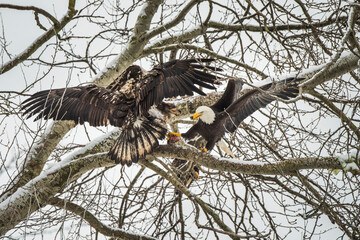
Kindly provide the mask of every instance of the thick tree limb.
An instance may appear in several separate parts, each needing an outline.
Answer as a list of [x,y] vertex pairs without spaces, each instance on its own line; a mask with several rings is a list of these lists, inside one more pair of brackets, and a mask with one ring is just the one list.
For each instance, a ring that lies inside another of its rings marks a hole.
[[[19,188],[10,196],[7,199],[0,203],[0,236],[1,236],[11,229],[41,207],[45,206],[52,197],[57,193],[62,192],[65,187],[86,172],[99,167],[114,166],[114,162],[103,156],[106,154],[95,154],[102,151],[99,147],[109,149],[108,143],[115,140],[111,137],[93,146],[85,152],[81,151],[69,159],[54,165],[54,167],[36,177],[23,186]],[[83,157],[93,153],[92,158]],[[81,158],[81,160],[72,162],[74,158]]]
[[[4,234],[35,211],[49,203],[49,199],[62,191],[73,181],[89,170],[106,166],[114,166],[114,163],[107,158],[105,153],[98,153],[107,151],[114,141],[113,136],[99,144],[92,146],[84,153],[78,154],[72,158],[55,165],[51,170],[41,173],[43,166],[49,155],[55,148],[57,144],[69,130],[73,127],[72,123],[60,122],[55,124],[51,133],[45,137],[43,146],[34,152],[25,167],[26,171],[31,171],[20,177],[19,181],[8,194],[6,199],[0,205],[0,234]],[[158,147],[152,155],[148,155],[149,160],[159,157],[173,157],[192,160],[201,165],[215,170],[257,175],[261,174],[268,175],[295,175],[296,171],[311,169],[343,169],[337,158],[308,158],[285,160],[280,162],[255,164],[250,162],[242,162],[237,160],[221,159],[198,151],[192,148],[184,148],[172,145]],[[107,69],[96,78],[95,83],[105,86],[129,65],[141,57],[144,52],[145,45],[149,43],[149,38],[153,36],[148,32],[152,18],[162,1],[158,0],[150,0],[145,3],[143,11],[138,17],[131,40],[116,60],[115,64]],[[299,74],[312,80],[304,83],[303,87],[305,91],[310,91],[316,86],[357,68],[359,57],[355,54],[349,52],[336,59],[323,70],[323,66]],[[165,50],[168,43],[181,43],[203,34],[209,29],[209,24],[197,28],[180,35],[162,40],[151,45],[148,49],[156,51],[157,47]],[[211,105],[220,95],[214,94],[204,98],[195,98],[195,103],[184,103],[180,105],[185,115],[194,112],[198,105]],[[181,12],[176,19],[184,18]],[[172,21],[168,23],[175,26],[177,21]],[[165,28],[160,28],[155,31],[163,32]],[[359,170],[353,170],[353,174],[359,174]],[[75,0],[69,0],[69,7],[71,2],[75,3]],[[203,53],[211,54],[204,49]],[[139,161],[146,165],[147,161]],[[161,169],[163,175],[167,172]],[[178,187],[176,182],[170,182]],[[224,62],[230,60],[223,58]],[[190,2],[195,5],[195,0]],[[151,163],[149,166],[157,166]],[[183,192],[188,190],[182,188]],[[206,212],[211,215],[210,211]]]
[[149,0],[144,3],[143,8],[136,21],[134,30],[133,31],[133,35],[130,40],[130,41],[118,58],[114,60],[113,66],[110,66],[99,74],[94,82],[96,84],[100,86],[106,86],[111,82],[119,75],[130,65],[139,58],[145,46],[149,42],[149,37],[147,37],[147,32],[150,28],[150,26],[152,19],[163,0]]
[[190,31],[185,31],[181,34],[177,35],[170,35],[172,36],[165,38],[161,38],[163,39],[152,44],[147,47],[149,49],[153,49],[166,46],[172,44],[181,44],[197,37],[205,33],[207,29],[207,27],[203,25],[201,25],[194,28],[189,30]]
[[[178,158],[187,160],[191,160],[198,164],[211,169],[236,173],[255,175],[294,175],[296,171],[310,169],[343,169],[337,158],[333,157],[323,158],[307,158],[289,159],[281,162],[271,163],[248,162],[235,159],[224,159],[215,157],[199,150],[180,147],[173,145],[160,145],[154,152],[153,156],[160,157]],[[359,171],[353,172],[359,174]]]
[[344,52],[339,58],[335,58],[334,61],[332,60],[326,64],[321,66],[317,69],[312,71],[299,74],[299,77],[304,77],[310,80],[301,84],[305,91],[314,89],[318,85],[352,71],[358,68],[359,55],[355,54],[351,52]]
[[[0,204],[0,235],[3,235],[17,224],[25,219],[29,215],[48,203],[49,199],[61,192],[72,182],[88,171],[96,168],[114,166],[114,162],[109,159],[103,151],[107,151],[114,142],[118,133],[114,133],[102,141],[95,141],[96,144],[90,143],[87,147],[85,152],[81,151],[70,159],[64,160],[61,164],[57,164],[52,168],[36,177],[20,188],[13,194]],[[175,158],[190,159],[206,167],[217,170],[248,174],[261,175],[295,175],[294,171],[305,169],[341,169],[342,167],[337,158],[321,158],[295,159],[274,163],[255,164],[233,160],[220,159],[193,148],[191,149],[180,147],[173,145],[161,145],[156,149],[152,155],[148,155],[147,159],[152,159],[155,157],[170,157]]]
[[[110,82],[122,71],[136,60],[147,42],[146,38],[141,40],[141,36],[149,29],[152,18],[156,12],[158,7],[162,1],[160,0],[149,0],[146,6],[144,6],[143,12],[144,14],[138,17],[132,40],[122,54],[119,55],[115,69],[110,70],[96,78],[95,82],[100,85],[106,85]],[[52,129],[49,131],[48,135],[44,136],[39,148],[35,149],[31,152],[31,157],[28,158],[25,169],[26,173],[18,178],[12,187],[10,191],[5,194],[9,194],[15,192],[17,188],[22,186],[40,173],[47,159],[56,146],[67,133],[70,130],[76,125],[71,121],[59,121],[54,124]],[[68,14],[72,13],[71,18],[77,12],[74,10],[75,0],[69,0],[69,7]],[[66,15],[61,22],[65,21]],[[48,40],[44,38],[44,42]],[[20,62],[24,60],[20,58]]]
[[14,185],[1,196],[1,199],[3,199],[15,192],[18,188],[23,186],[31,180],[40,174],[48,158],[60,141],[75,124],[73,121],[59,121],[54,124],[48,134],[40,139],[40,141],[36,143],[36,148],[31,149],[30,156],[28,156],[24,168],[20,172],[20,176],[14,181]]

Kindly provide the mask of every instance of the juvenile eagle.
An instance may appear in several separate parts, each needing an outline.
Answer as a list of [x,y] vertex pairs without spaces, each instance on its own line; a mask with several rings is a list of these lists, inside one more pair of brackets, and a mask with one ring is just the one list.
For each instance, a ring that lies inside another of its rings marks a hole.
[[100,126],[111,125],[123,128],[121,134],[109,152],[110,157],[117,163],[130,165],[152,151],[158,144],[158,139],[163,139],[167,131],[165,120],[171,115],[172,106],[161,101],[165,98],[187,95],[191,95],[195,92],[201,95],[206,94],[195,85],[210,89],[216,88],[212,85],[216,79],[215,75],[204,72],[204,70],[221,71],[221,69],[209,66],[205,67],[203,63],[211,62],[215,59],[190,59],[188,60],[174,60],[155,66],[150,72],[145,72],[140,66],[134,65],[129,67],[106,88],[94,85],[48,90],[37,92],[23,102],[22,107],[27,118],[37,114],[34,121],[41,118],[59,120],[72,120],[81,124],[87,122],[92,126]]
[[290,78],[278,82],[266,84],[260,87],[260,90],[256,88],[248,91],[239,98],[236,98],[236,93],[239,89],[239,84],[233,80],[229,80],[227,88],[220,99],[213,105],[209,107],[205,106],[201,106],[197,108],[195,113],[192,118],[196,120],[199,119],[197,123],[190,128],[187,132],[182,134],[178,133],[169,133],[169,137],[180,136],[189,140],[201,135],[207,142],[206,146],[201,150],[210,151],[217,144],[227,153],[232,156],[234,156],[226,146],[224,146],[222,139],[226,132],[234,132],[242,121],[247,117],[259,109],[267,105],[276,99],[276,97],[286,100],[295,97],[298,93],[298,83],[304,78]]

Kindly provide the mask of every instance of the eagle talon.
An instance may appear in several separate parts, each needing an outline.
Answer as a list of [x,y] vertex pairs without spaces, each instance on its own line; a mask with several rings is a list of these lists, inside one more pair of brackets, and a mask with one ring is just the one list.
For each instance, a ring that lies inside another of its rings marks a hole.
[[168,137],[174,136],[181,137],[181,134],[179,133],[177,133],[169,131],[170,132],[165,135]]
[[172,132],[169,131],[169,133],[165,134],[168,144],[174,143],[180,140],[181,135],[180,133],[176,133]]
[[207,148],[202,148],[202,147],[199,149],[207,153],[207,151],[208,153]]
[[196,180],[199,180],[200,179],[199,172],[197,171],[195,171],[196,177],[197,177]]

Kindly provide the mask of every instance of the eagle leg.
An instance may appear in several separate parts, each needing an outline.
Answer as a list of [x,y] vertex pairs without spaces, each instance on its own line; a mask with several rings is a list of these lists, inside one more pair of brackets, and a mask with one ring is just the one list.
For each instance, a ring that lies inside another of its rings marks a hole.
[[206,147],[204,148],[200,147],[202,148],[199,149],[207,153],[208,151]]
[[[175,166],[174,171],[177,172],[177,176],[186,187],[189,188],[192,182],[198,180],[199,180],[199,168],[194,162],[181,159],[174,159],[172,163]],[[177,194],[181,193],[177,189],[175,192]]]
[[185,184],[186,187],[189,188],[191,183],[195,180],[199,180],[200,179],[199,172],[199,168],[196,166],[194,166],[190,171],[190,176],[188,176],[188,178]]
[[199,168],[196,166],[194,166],[193,170],[195,174],[196,178],[196,180],[200,179],[199,172]]
[[171,137],[172,135],[176,136],[181,137],[181,133],[177,133],[169,131],[170,132],[166,134],[167,137]]
[[180,140],[181,135],[180,133],[176,133],[170,132],[166,134],[167,143],[170,144],[177,142]]

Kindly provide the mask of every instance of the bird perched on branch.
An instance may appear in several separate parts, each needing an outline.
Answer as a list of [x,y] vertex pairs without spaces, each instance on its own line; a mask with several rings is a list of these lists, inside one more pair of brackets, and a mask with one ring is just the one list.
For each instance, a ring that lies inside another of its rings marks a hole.
[[236,97],[237,92],[240,91],[242,85],[236,81],[232,80],[229,80],[227,87],[221,98],[212,106],[201,106],[197,108],[195,113],[192,118],[196,120],[199,119],[197,123],[190,128],[187,132],[182,134],[169,132],[168,137],[173,142],[177,141],[176,137],[182,137],[189,140],[195,138],[200,135],[208,142],[205,147],[200,149],[206,152],[212,150],[216,143],[222,149],[231,156],[233,156],[232,152],[227,147],[222,139],[226,132],[234,132],[242,121],[247,117],[259,109],[266,106],[277,98],[287,100],[296,97],[299,91],[298,84],[304,78],[288,78],[288,79],[263,85],[263,86],[248,91],[239,98]]
[[174,60],[156,66],[149,72],[144,71],[140,66],[134,65],[129,67],[106,88],[94,85],[48,90],[37,92],[23,102],[22,106],[28,118],[37,114],[34,121],[41,118],[59,120],[71,120],[81,124],[87,122],[92,126],[100,126],[111,125],[123,128],[122,132],[109,152],[110,157],[117,163],[130,165],[152,151],[158,144],[158,139],[164,138],[167,131],[165,120],[172,114],[176,112],[176,106],[162,102],[164,98],[187,95],[191,95],[195,92],[201,95],[206,95],[198,86],[209,89],[216,89],[213,85],[216,79],[214,75],[203,70],[220,71],[222,70],[205,64],[214,61],[214,59],[190,59],[188,60]]

